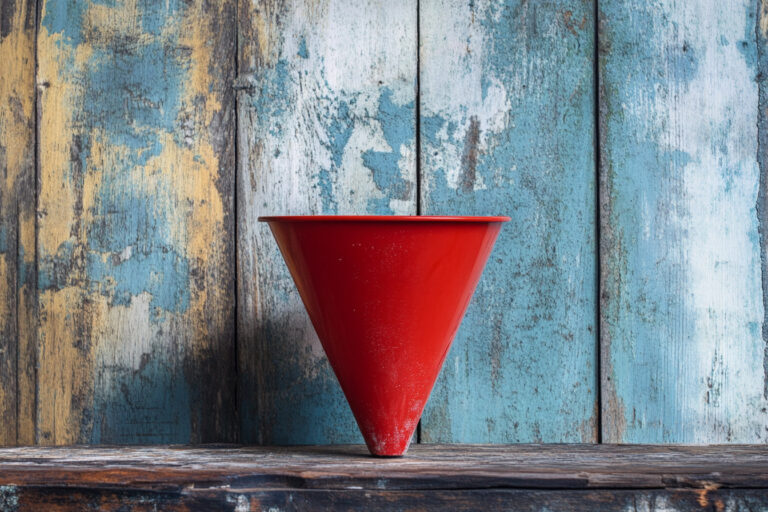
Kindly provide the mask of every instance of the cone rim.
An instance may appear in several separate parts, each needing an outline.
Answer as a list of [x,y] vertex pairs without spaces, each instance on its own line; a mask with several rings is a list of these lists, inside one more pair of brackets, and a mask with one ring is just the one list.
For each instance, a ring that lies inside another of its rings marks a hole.
[[260,222],[317,222],[321,221],[342,222],[458,222],[462,223],[473,222],[477,223],[506,222],[512,220],[507,216],[436,216],[432,215],[428,216],[414,215],[297,215],[293,216],[261,216],[256,219]]

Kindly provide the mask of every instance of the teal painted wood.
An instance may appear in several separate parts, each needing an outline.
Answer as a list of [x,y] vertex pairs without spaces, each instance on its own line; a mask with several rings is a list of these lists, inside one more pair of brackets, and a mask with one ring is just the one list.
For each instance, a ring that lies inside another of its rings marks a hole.
[[601,261],[601,332],[603,404],[603,439],[608,442],[684,443],[765,442],[768,437],[768,402],[766,392],[766,307],[764,147],[758,144],[765,139],[765,10],[758,22],[758,2],[750,0],[711,1],[600,1],[600,39]]
[[416,53],[416,2],[396,0],[390,2],[343,0],[326,2],[294,1],[240,2],[239,22],[238,135],[238,304],[239,412],[244,443],[291,444],[362,442],[353,418],[304,309],[293,282],[267,226],[255,222],[259,215],[290,214],[416,214],[415,117]]
[[596,219],[593,60],[594,43],[593,4],[581,1],[557,2],[426,0],[420,6],[422,214],[510,214],[512,222],[505,225],[422,418],[422,440],[428,442],[592,442],[596,440]]
[[40,305],[37,382],[37,440],[42,443],[150,443],[228,441],[236,440],[234,334],[234,139],[235,2],[123,0],[89,0],[80,2],[42,1],[37,46],[41,91],[39,101],[38,289]]

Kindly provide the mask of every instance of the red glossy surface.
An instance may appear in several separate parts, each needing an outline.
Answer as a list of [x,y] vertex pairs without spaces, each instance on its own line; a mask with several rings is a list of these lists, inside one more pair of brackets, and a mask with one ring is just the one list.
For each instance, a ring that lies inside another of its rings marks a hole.
[[266,217],[283,255],[328,358],[372,454],[386,456],[401,455],[405,452],[500,229],[507,217]]

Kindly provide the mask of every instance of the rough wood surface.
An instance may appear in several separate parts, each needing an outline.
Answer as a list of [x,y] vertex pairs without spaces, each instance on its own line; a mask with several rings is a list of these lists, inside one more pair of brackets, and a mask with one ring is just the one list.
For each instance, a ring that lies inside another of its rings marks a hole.
[[361,441],[356,425],[268,227],[255,221],[259,215],[298,214],[416,214],[415,119],[416,48],[416,2],[397,0],[388,2],[341,0],[328,1],[272,1],[239,3],[238,147],[238,310],[239,410],[243,441],[273,444],[296,444]]
[[30,0],[0,1],[0,60],[2,67],[0,74],[0,445],[15,444],[28,444],[34,441],[34,347],[36,294],[35,285],[35,36],[36,3]]
[[30,510],[45,505],[73,510],[86,505],[103,509],[151,510],[153,506],[176,510],[299,510],[331,506],[345,510],[381,509],[386,510],[504,509],[532,510],[760,510],[768,505],[768,448],[759,446],[681,447],[595,445],[568,445],[466,446],[414,445],[406,457],[393,459],[371,458],[363,446],[275,448],[182,447],[110,448],[21,448],[0,450],[0,510]]
[[234,272],[234,132],[235,2],[121,0],[116,2],[90,0],[79,2],[41,1],[38,50],[40,96],[38,229],[39,307],[37,441],[42,443],[105,442],[192,442],[234,439]]
[[760,445],[702,446],[533,444],[529,445],[454,445],[425,444],[412,446],[403,458],[378,458],[370,456],[364,445],[307,446],[299,447],[157,446],[147,447],[32,447],[0,449],[0,484],[49,485],[54,486],[87,483],[97,486],[146,486],[145,490],[185,484],[222,483],[243,487],[263,488],[344,489],[354,486],[364,489],[388,490],[485,488],[490,487],[571,489],[598,488],[654,489],[671,487],[768,488],[768,447]]
[[581,0],[533,2],[510,0],[502,2],[425,0],[420,3],[420,129],[422,173],[422,214],[510,215],[513,221],[504,226],[421,422],[423,442],[584,442],[597,440],[595,173],[593,59],[594,42],[593,3]]
[[15,512],[49,510],[78,512],[84,510],[115,511],[169,511],[190,512],[218,510],[241,512],[259,511],[274,512],[326,510],[343,511],[381,511],[404,512],[474,511],[481,510],[529,512],[569,512],[584,510],[599,512],[619,511],[624,512],[746,511],[760,511],[766,509],[765,489],[730,489],[706,491],[685,489],[632,491],[620,490],[586,490],[582,491],[516,490],[502,489],[478,490],[376,491],[347,490],[341,491],[309,490],[204,490],[191,489],[145,493],[105,489],[27,488],[5,494],[0,487],[0,512]]
[[764,149],[758,144],[765,134],[766,104],[763,90],[767,68],[762,64],[766,23],[765,7],[752,0],[600,2],[600,39],[601,261],[601,320],[603,439],[609,442],[768,442],[768,366],[766,309],[765,216]]

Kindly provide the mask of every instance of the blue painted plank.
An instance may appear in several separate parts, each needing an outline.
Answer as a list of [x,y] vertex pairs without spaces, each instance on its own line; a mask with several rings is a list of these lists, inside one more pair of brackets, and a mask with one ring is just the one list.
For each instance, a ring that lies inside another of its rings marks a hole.
[[351,413],[324,354],[277,247],[267,227],[256,223],[258,215],[293,214],[415,214],[416,210],[415,121],[416,51],[416,3],[401,0],[390,2],[337,0],[328,2],[242,2],[238,18],[240,32],[238,138],[238,307],[239,409],[243,441],[271,444],[293,444],[363,442]]
[[591,442],[597,439],[596,240],[596,202],[593,64],[594,38],[593,3],[580,1],[423,1],[420,10],[422,214],[510,215],[513,222],[505,225],[422,418],[422,440],[428,442]]
[[41,443],[153,443],[235,440],[234,302],[230,292],[234,283],[234,97],[231,87],[235,65],[234,0],[211,5],[203,1],[89,0],[80,2],[42,1],[38,41],[40,132],[38,224],[39,306],[37,437]]
[[765,59],[765,10],[755,0],[621,2],[612,0],[600,2],[600,114],[602,262],[601,333],[603,400],[603,439],[610,442],[683,443],[765,442],[768,437],[768,394],[766,390],[766,334],[764,208],[765,192],[762,139],[765,135]]

